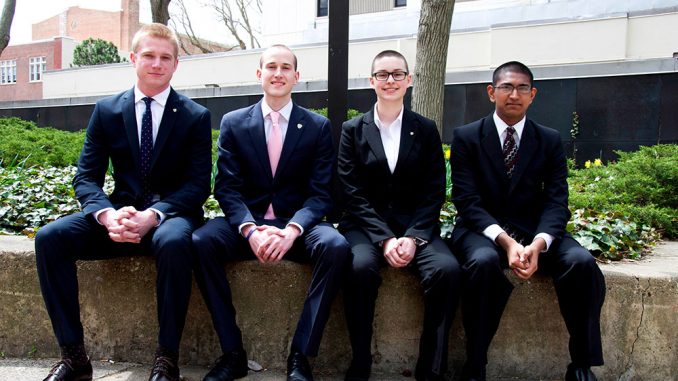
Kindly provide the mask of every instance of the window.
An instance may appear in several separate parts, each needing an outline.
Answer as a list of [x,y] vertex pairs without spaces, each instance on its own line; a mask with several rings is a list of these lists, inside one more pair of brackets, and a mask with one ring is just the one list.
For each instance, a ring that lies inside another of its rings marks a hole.
[[329,0],[318,0],[317,15],[317,17],[321,17],[328,16],[328,6]]
[[405,7],[407,4],[407,0],[395,0],[394,8],[395,7]]
[[16,83],[16,60],[7,60],[3,61],[0,61],[0,84],[11,84]]
[[43,72],[46,68],[46,57],[31,57],[29,60],[29,81],[32,82],[41,81]]

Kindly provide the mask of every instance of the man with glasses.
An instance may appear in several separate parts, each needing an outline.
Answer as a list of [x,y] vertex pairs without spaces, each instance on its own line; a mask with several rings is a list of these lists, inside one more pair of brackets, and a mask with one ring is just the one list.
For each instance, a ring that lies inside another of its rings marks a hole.
[[445,165],[440,137],[434,122],[404,108],[404,97],[412,81],[405,58],[397,51],[387,50],[377,54],[372,63],[371,87],[375,90],[377,101],[372,110],[343,124],[338,159],[338,173],[344,190],[345,214],[338,226],[352,247],[352,262],[345,288],[345,307],[353,357],[345,379],[351,381],[366,380],[370,377],[372,361],[371,345],[375,303],[381,282],[380,269],[387,265],[396,268],[407,268],[418,275],[424,290],[424,322],[415,374],[416,380],[442,380],[447,369],[448,333],[457,305],[461,271],[458,262],[440,238],[438,221],[445,194]]
[[538,92],[533,85],[533,73],[523,64],[515,61],[503,64],[494,71],[492,84],[487,86],[488,97],[495,105],[495,112],[489,116],[454,130],[451,159],[453,187],[452,194],[458,213],[452,237],[452,249],[463,259],[464,291],[462,298],[463,321],[467,340],[467,358],[462,374],[462,380],[485,380],[488,347],[497,330],[505,306],[513,288],[512,283],[505,277],[503,269],[507,267],[519,278],[527,280],[540,268],[553,277],[561,311],[570,335],[569,347],[571,358],[565,377],[566,381],[597,379],[589,367],[603,364],[600,329],[600,315],[605,293],[604,278],[591,254],[574,240],[565,230],[570,214],[568,207],[567,163],[559,132],[526,119],[526,112]]

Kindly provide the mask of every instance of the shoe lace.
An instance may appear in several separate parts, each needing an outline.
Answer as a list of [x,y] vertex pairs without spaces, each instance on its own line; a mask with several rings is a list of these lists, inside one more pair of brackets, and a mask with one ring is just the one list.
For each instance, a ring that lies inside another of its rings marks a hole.
[[156,358],[155,363],[153,369],[153,373],[169,373],[170,371],[174,366],[173,361],[168,357],[162,356],[160,356]]
[[[65,358],[58,361],[52,366],[52,367],[49,373],[49,375],[57,375],[57,376],[68,371],[69,370],[73,371],[74,369],[72,362],[70,359]],[[64,364],[67,368],[67,369],[63,367]]]

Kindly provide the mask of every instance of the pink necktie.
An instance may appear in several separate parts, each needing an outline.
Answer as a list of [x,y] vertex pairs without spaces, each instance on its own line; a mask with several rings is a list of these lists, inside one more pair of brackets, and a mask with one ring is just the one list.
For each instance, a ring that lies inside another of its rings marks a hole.
[[[280,112],[275,111],[271,111],[269,115],[271,119],[271,129],[269,133],[267,148],[273,177],[275,175],[278,163],[281,155],[282,147],[282,135],[279,123]],[[273,211],[272,202],[268,208],[263,219],[275,219],[275,215]]]

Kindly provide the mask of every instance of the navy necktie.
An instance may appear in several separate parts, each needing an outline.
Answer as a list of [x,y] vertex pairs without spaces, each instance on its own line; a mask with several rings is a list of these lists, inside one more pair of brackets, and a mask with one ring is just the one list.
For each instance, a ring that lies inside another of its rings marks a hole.
[[517,154],[518,148],[516,142],[514,138],[514,134],[516,131],[514,127],[510,126],[506,128],[507,135],[502,148],[504,159],[505,166],[507,175],[509,179],[512,177],[512,173],[515,167],[517,160]]
[[142,117],[141,136],[141,142],[140,146],[141,156],[141,168],[144,208],[146,208],[152,204],[152,194],[150,184],[150,167],[152,155],[153,145],[152,117],[151,108],[152,98],[148,97],[142,99],[145,103],[145,110]]

